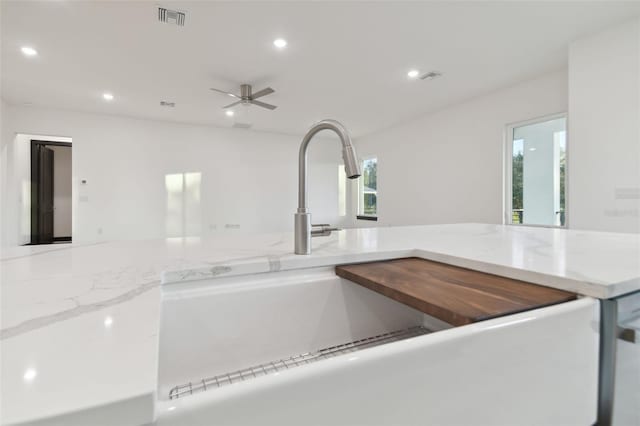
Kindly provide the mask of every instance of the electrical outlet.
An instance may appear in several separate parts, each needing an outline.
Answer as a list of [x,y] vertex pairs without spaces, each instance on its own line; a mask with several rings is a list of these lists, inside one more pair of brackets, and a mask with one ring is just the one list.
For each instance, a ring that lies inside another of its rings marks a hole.
[[603,214],[607,217],[615,217],[619,218],[626,217],[640,217],[640,209],[634,208],[614,208],[610,209],[605,209]]
[[615,199],[623,199],[636,200],[640,199],[640,187],[616,187],[615,190]]

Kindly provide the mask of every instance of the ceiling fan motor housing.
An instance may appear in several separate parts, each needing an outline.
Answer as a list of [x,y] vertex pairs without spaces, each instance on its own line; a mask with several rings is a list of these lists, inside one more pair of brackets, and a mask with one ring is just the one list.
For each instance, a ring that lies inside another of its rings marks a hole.
[[242,100],[250,100],[251,98],[251,85],[247,84],[242,84],[240,88],[241,88],[241,96]]

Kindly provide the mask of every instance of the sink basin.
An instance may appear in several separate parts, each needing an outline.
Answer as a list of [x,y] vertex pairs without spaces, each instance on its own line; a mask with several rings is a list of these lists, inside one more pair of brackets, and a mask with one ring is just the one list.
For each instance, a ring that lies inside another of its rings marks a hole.
[[467,424],[515,425],[561,424],[566,425],[593,424],[596,414],[599,303],[587,298],[458,327],[451,326],[393,300],[336,276],[332,268],[315,269],[213,279],[163,286],[156,425],[186,425],[219,424],[230,425],[433,424],[444,425]]
[[[211,287],[165,292],[163,297],[160,347],[159,398],[167,399],[172,388],[190,382],[196,385],[204,378],[221,376],[244,369],[260,366],[381,335],[397,332],[424,325],[426,315],[386,297],[344,280],[326,271],[306,275],[278,276],[273,282],[261,280],[240,282],[236,280]],[[449,327],[433,319],[429,329]]]

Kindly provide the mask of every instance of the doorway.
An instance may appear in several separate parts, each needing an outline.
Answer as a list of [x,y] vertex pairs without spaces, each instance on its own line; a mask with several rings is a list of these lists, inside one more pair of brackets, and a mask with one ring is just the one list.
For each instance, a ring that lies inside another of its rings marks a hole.
[[39,140],[31,139],[31,235],[30,244],[47,244],[71,242],[72,236],[72,144],[67,142]]
[[567,148],[567,114],[561,113],[508,126],[506,151],[507,155],[506,186],[506,205],[505,220],[506,224],[552,227],[566,227],[566,182]]

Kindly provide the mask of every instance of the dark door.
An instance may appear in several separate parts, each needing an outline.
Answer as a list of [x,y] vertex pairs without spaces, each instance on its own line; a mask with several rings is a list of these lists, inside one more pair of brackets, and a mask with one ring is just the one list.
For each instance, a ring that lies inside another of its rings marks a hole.
[[36,187],[37,209],[37,219],[34,236],[35,243],[42,244],[48,244],[53,243],[54,233],[54,207],[53,203],[54,181],[54,151],[43,145],[37,145],[37,178]]

